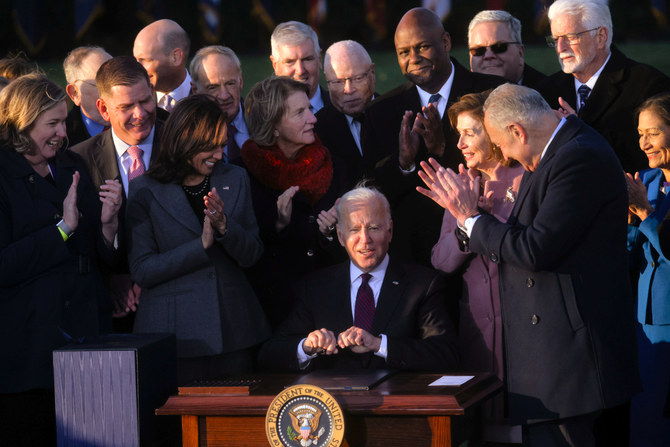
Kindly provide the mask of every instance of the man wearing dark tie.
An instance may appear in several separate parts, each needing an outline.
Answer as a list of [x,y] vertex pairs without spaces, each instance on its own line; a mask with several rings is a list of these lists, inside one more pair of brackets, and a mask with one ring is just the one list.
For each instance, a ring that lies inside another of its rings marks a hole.
[[87,46],[77,48],[71,51],[63,62],[63,67],[67,83],[66,92],[74,104],[67,117],[66,124],[69,145],[72,146],[100,133],[109,126],[109,122],[102,118],[97,108],[96,103],[99,96],[95,80],[96,74],[101,64],[113,57],[100,47]]
[[[120,179],[124,190],[123,203],[120,212],[120,222],[124,222],[126,200],[130,183],[135,178],[145,172],[158,151],[158,144],[163,123],[156,120],[156,99],[146,71],[136,60],[128,56],[118,56],[102,64],[96,76],[96,83],[100,96],[96,104],[102,118],[110,123],[110,129],[78,144],[70,149],[82,156],[88,168],[94,183],[97,188],[108,180]],[[116,272],[106,277],[115,305],[114,314],[118,317],[124,316],[135,309],[139,299],[140,288],[131,282],[126,264],[123,272]],[[120,246],[124,250],[123,228],[119,228]],[[129,326],[122,329],[129,330]]]
[[439,371],[454,371],[458,365],[455,330],[445,308],[446,290],[444,281],[437,272],[389,258],[387,253],[393,230],[388,201],[379,191],[364,187],[356,187],[341,198],[337,206],[338,221],[337,230],[338,239],[349,255],[350,262],[318,271],[304,279],[297,288],[298,303],[273,337],[262,347],[259,357],[261,364],[266,368],[296,370],[309,368],[385,368]]
[[430,256],[432,247],[438,239],[444,210],[431,201],[418,194],[415,189],[420,183],[416,170],[417,164],[429,156],[438,158],[443,165],[455,168],[464,161],[461,152],[457,147],[458,133],[451,127],[446,110],[464,94],[484,91],[505,82],[505,78],[469,71],[450,56],[451,38],[438,17],[430,9],[414,8],[407,12],[398,23],[394,40],[399,67],[409,82],[387,93],[374,101],[366,112],[366,129],[363,139],[363,150],[389,157],[378,164],[374,177],[391,204],[397,237],[390,248],[395,256],[431,267]]
[[547,11],[551,27],[551,35],[546,37],[549,46],[555,48],[562,70],[548,77],[538,89],[553,108],[577,112],[579,117],[603,135],[613,148],[626,172],[635,172],[649,167],[646,157],[639,149],[635,110],[645,100],[658,93],[670,90],[670,79],[654,68],[629,59],[615,47],[611,45],[613,34],[612,20],[607,3],[601,0],[556,0]]
[[348,40],[334,43],[327,49],[324,61],[324,72],[329,88],[331,103],[317,112],[315,130],[322,143],[330,150],[331,154],[337,155],[345,162],[350,186],[356,184],[374,165],[381,158],[362,150],[361,135],[364,131],[364,111],[374,98],[375,78],[374,65],[364,47],[355,41]]
[[207,94],[216,98],[222,109],[227,115],[228,122],[227,129],[227,143],[224,149],[227,162],[232,162],[240,158],[240,149],[249,136],[244,116],[241,94],[243,86],[241,63],[232,49],[224,46],[213,45],[200,49],[195,55],[190,65],[190,70],[192,78],[192,89],[193,93]]

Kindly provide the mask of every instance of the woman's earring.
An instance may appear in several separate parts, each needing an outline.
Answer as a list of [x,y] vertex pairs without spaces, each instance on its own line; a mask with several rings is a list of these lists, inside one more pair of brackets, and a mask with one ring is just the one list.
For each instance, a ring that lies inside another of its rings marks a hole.
[[274,136],[277,137],[279,137],[279,133],[278,130],[275,130],[274,132]]

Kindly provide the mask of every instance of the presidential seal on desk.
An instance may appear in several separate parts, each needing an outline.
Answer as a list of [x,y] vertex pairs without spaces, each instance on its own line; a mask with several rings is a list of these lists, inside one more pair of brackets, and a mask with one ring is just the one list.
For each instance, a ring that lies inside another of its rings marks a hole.
[[344,420],[341,408],[333,396],[323,389],[312,385],[295,385],[285,389],[274,398],[267,412],[265,424],[267,437],[271,446],[298,447],[339,447],[342,443],[344,432]]

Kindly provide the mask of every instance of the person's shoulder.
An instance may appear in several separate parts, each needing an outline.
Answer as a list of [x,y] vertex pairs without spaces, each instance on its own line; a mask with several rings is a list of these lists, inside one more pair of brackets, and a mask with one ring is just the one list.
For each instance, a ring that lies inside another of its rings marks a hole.
[[325,119],[331,119],[335,117],[341,116],[345,115],[341,111],[337,110],[334,105],[330,104],[331,105],[327,105],[320,109],[315,115],[317,119],[317,125],[319,124],[319,120],[323,121]]
[[400,85],[378,97],[370,104],[368,110],[382,110],[390,105],[403,100],[403,98],[416,92],[417,96],[415,83],[407,82]]
[[389,264],[387,270],[387,274],[389,274],[393,277],[403,277],[413,283],[424,283],[429,284],[435,280],[444,277],[441,273],[433,269],[411,262],[390,257]]
[[214,176],[226,176],[226,178],[230,180],[237,179],[243,179],[248,176],[247,172],[245,168],[239,165],[230,163],[224,163],[223,161],[219,161],[214,167],[212,174]]
[[657,168],[651,168],[639,172],[640,178],[645,185],[649,184],[649,183],[657,178],[661,177],[665,178],[662,170]]
[[508,82],[505,78],[498,76],[489,74],[473,72],[467,69],[454,58],[450,59],[454,67],[454,77],[452,87],[458,94],[462,94],[458,90],[463,89],[472,91],[466,91],[466,93],[478,92],[494,88]]
[[109,131],[104,131],[70,147],[69,150],[76,153],[85,158],[89,155],[91,148],[102,144],[109,138],[111,142],[111,130],[107,130]]

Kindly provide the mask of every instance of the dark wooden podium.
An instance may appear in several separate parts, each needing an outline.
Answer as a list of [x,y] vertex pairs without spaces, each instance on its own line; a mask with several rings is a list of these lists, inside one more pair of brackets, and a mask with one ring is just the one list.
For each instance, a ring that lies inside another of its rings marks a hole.
[[[345,439],[342,445],[351,447],[372,446],[382,446],[443,447],[452,445],[452,430],[451,417],[471,413],[471,409],[501,388],[501,382],[492,374],[478,374],[464,385],[455,387],[429,387],[428,384],[439,378],[441,374],[397,373],[369,391],[331,391],[345,414]],[[269,406],[275,396],[287,385],[291,384],[296,378],[295,374],[258,375],[262,383],[247,395],[178,395],[170,397],[164,406],[155,411],[160,415],[181,415],[183,447],[210,446],[268,446],[265,430],[265,417]]]

